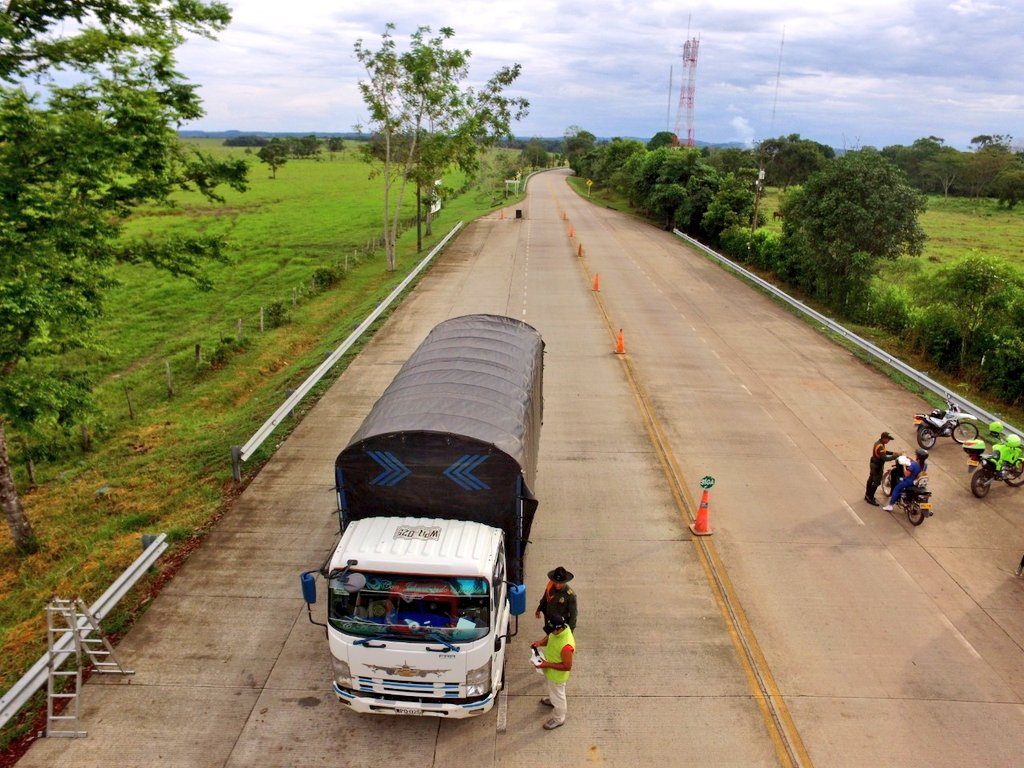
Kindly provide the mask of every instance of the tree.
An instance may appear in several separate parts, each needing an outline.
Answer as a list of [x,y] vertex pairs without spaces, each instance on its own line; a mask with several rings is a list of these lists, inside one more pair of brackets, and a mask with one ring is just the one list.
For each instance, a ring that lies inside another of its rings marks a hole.
[[992,182],[991,191],[997,199],[998,204],[1003,205],[1012,210],[1018,202],[1024,198],[1024,168],[1019,165],[1015,165],[1006,168],[1000,172]]
[[313,133],[305,136],[292,140],[291,145],[291,153],[297,158],[305,159],[312,158],[319,158],[321,151],[321,141]]
[[920,174],[925,183],[921,189],[941,188],[944,197],[948,197],[950,191],[955,182],[962,176],[966,162],[966,155],[955,148],[943,146],[935,153],[923,162],[920,167]]
[[673,132],[667,131],[658,132],[647,142],[646,149],[650,150],[654,150],[664,146],[670,147],[677,144],[677,137]]
[[988,326],[992,332],[998,332],[1003,324],[1001,319],[1015,302],[1021,298],[1024,279],[1018,271],[997,257],[973,252],[950,265],[940,269],[922,284],[926,305],[941,305],[951,309],[950,315],[958,327],[960,339],[959,367],[963,370],[970,352],[982,329]]
[[733,227],[748,227],[753,215],[754,199],[753,185],[756,174],[756,169],[747,169],[737,173],[730,173],[725,176],[701,220],[702,227],[707,234],[715,238],[724,231]]
[[[462,86],[468,76],[469,50],[447,49],[444,44],[455,36],[454,29],[443,27],[437,36],[430,38],[430,27],[421,26],[410,37],[409,50],[400,54],[392,33],[396,26],[390,23],[385,26],[380,49],[370,50],[360,38],[355,45],[355,55],[365,69],[367,76],[359,85],[373,132],[381,137],[383,146],[381,174],[384,182],[383,225],[388,271],[395,270],[395,250],[405,189],[410,179],[423,181],[428,174],[416,168],[420,162],[429,163],[428,173],[433,178],[439,168],[454,163],[464,170],[474,169],[480,148],[510,134],[511,122],[525,116],[529,105],[525,99],[505,97],[504,91],[514,83],[521,71],[519,63],[501,68],[479,90]],[[429,153],[420,152],[420,145],[426,136],[436,136]],[[363,156],[370,162],[378,162],[372,153]]]
[[541,168],[547,167],[548,163],[548,154],[544,144],[539,138],[533,138],[526,144],[521,153],[521,157],[524,163],[529,166]]
[[343,151],[344,147],[344,140],[338,137],[331,137],[327,139],[326,145],[331,158],[333,161],[335,153]]
[[992,184],[999,175],[1003,171],[1014,163],[1015,158],[1007,146],[987,136],[974,138],[971,142],[979,147],[976,151],[968,154],[963,168],[962,177],[968,192],[976,198],[990,193]]
[[271,171],[273,179],[276,179],[276,173],[278,169],[286,163],[290,153],[288,145],[283,141],[277,138],[273,138],[270,143],[260,149],[257,155],[260,161],[268,165]]
[[769,184],[787,189],[790,185],[802,183],[813,173],[821,169],[835,154],[832,148],[811,140],[801,138],[799,134],[790,135],[762,141],[759,147],[760,156],[763,162]]
[[875,149],[865,149],[831,160],[823,170],[811,176],[802,187],[791,192],[784,201],[783,247],[799,264],[805,288],[835,308],[848,311],[861,305],[870,280],[882,260],[893,260],[903,254],[920,255],[925,236],[917,217],[925,206],[925,199],[910,186],[905,175]]
[[34,531],[24,515],[11,472],[6,427],[72,423],[88,402],[89,381],[77,371],[56,372],[55,356],[91,344],[90,325],[101,314],[104,290],[112,283],[108,269],[116,262],[147,263],[206,285],[201,266],[209,258],[222,259],[220,240],[203,234],[139,240],[123,237],[123,223],[139,205],[164,201],[177,189],[194,189],[215,200],[221,183],[244,189],[246,166],[244,159],[219,159],[184,147],[174,128],[203,114],[196,90],[175,71],[173,52],[189,33],[211,37],[231,20],[224,4],[199,0],[77,0],[73,2],[7,3],[0,12],[0,500],[18,552],[30,552],[38,546]]
[[592,150],[596,145],[596,136],[576,125],[572,125],[565,130],[564,135],[564,149],[563,151],[567,158],[571,167],[575,169],[574,160]]

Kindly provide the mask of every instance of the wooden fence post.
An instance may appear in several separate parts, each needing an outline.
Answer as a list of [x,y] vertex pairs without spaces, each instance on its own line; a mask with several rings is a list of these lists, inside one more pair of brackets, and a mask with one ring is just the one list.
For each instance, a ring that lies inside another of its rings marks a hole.
[[128,407],[130,420],[134,420],[135,417],[133,405],[130,396],[129,389],[126,382],[124,382],[123,387]]

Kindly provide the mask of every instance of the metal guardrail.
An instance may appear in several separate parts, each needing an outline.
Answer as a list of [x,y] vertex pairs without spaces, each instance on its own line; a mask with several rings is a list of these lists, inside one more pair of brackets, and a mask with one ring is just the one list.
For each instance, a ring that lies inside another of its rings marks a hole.
[[[90,612],[96,619],[101,620],[106,616],[148,570],[168,547],[166,534],[159,534],[149,544],[142,553],[89,608]],[[0,728],[6,725],[9,721],[32,696],[46,683],[48,672],[48,654],[44,654],[19,681],[14,684],[0,699]],[[55,652],[70,650],[73,640],[70,634],[54,647]],[[88,620],[82,616],[79,621],[79,628],[88,627]]]
[[844,338],[935,394],[954,403],[963,410],[988,422],[999,420],[1003,422],[1008,431],[1024,436],[1024,432],[1004,421],[999,415],[991,413],[968,400],[952,392],[949,388],[925,374],[913,368],[884,350],[850,331],[838,323],[804,304],[758,276],[677,229],[673,229],[673,233],[727,268],[735,272],[824,326],[834,333]]
[[409,274],[348,337],[338,348],[334,350],[286,400],[242,447],[232,446],[233,473],[236,481],[241,481],[240,462],[248,459],[291,412],[302,399],[353,345],[372,324],[405,289],[447,243],[462,226],[463,222],[459,221],[452,229],[419,263]]

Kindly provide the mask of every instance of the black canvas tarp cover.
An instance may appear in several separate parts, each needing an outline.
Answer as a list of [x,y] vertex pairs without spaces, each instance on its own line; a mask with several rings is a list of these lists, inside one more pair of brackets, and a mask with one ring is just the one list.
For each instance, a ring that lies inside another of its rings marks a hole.
[[514,318],[482,314],[454,318],[438,324],[407,360],[335,462],[343,522],[378,516],[414,516],[477,521],[503,529],[510,546],[516,539],[517,489],[524,499],[523,544],[528,537],[536,505],[531,489],[535,478],[542,414],[543,341],[535,328]]

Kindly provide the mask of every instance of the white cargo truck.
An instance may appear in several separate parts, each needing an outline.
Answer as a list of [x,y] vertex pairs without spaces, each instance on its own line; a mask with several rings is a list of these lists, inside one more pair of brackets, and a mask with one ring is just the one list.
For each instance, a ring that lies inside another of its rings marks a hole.
[[525,612],[524,554],[537,503],[533,491],[542,415],[543,340],[534,328],[516,319],[492,315],[469,315],[438,324],[405,363],[334,464],[341,535],[329,559],[318,571],[303,572],[301,582],[311,621],[318,573],[325,578],[327,589],[327,637],[333,668],[333,688],[339,700],[357,712],[462,718],[487,713],[503,685],[507,645],[518,629],[518,616]]

